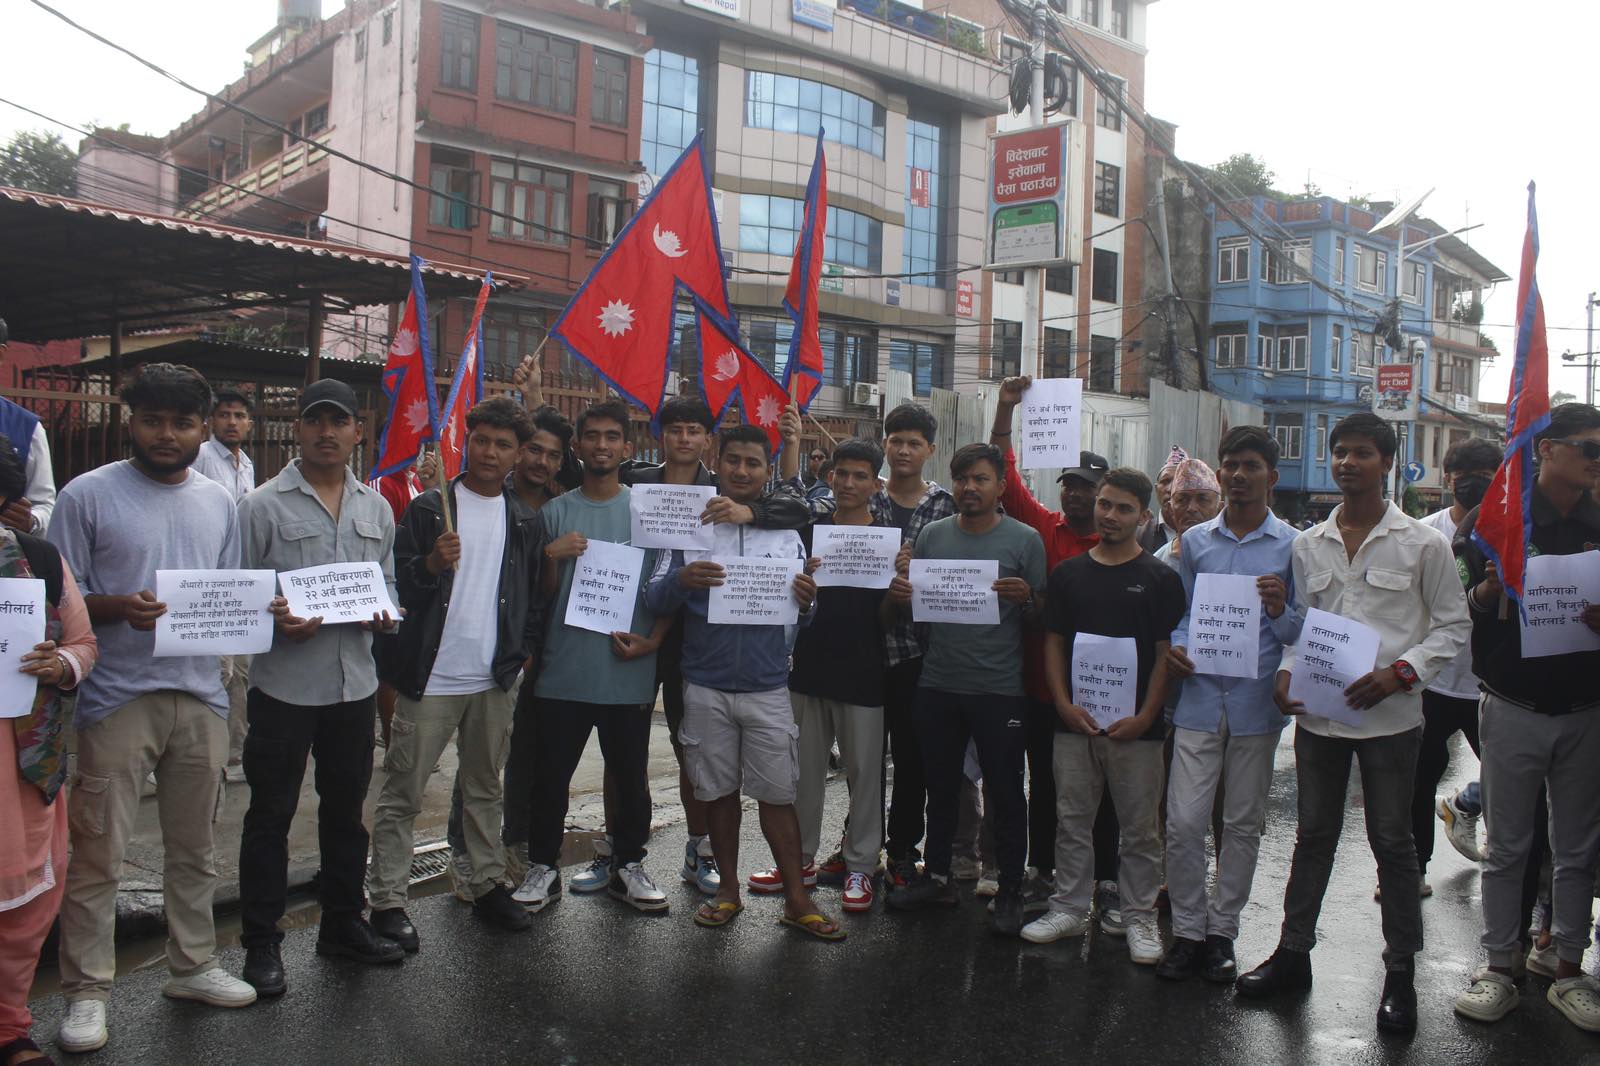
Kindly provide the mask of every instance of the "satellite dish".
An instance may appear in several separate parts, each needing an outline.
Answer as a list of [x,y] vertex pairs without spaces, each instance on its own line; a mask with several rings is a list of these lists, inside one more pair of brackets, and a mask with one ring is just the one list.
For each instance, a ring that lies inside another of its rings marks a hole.
[[1369,235],[1376,234],[1403,221],[1419,208],[1422,203],[1435,189],[1431,186],[1427,191],[1404,203],[1391,210],[1387,215],[1368,231]]

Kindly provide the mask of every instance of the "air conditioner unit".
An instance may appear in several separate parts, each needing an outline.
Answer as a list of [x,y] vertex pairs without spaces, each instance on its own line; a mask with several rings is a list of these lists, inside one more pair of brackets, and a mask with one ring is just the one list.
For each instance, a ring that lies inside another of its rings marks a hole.
[[881,391],[878,384],[866,382],[857,382],[852,385],[851,396],[852,404],[860,406],[875,406],[879,404],[881,399]]

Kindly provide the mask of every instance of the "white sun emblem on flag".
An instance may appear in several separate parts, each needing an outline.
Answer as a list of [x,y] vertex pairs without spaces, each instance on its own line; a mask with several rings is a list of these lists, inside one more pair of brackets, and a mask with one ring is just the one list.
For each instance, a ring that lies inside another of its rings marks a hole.
[[739,361],[737,353],[730,348],[717,358],[713,376],[714,380],[724,382],[733,380],[739,373]]
[[779,407],[776,401],[769,395],[761,398],[757,405],[756,414],[756,422],[764,427],[776,424],[779,414]]
[[614,300],[604,306],[598,316],[598,323],[603,332],[613,337],[619,336],[627,332],[634,325],[634,310],[621,300]]
[[421,433],[427,428],[429,423],[426,398],[419,398],[404,409],[403,416],[410,431],[414,433]]
[[401,358],[407,358],[415,354],[418,349],[418,337],[415,330],[407,329],[400,329],[395,335],[391,348],[391,354]]

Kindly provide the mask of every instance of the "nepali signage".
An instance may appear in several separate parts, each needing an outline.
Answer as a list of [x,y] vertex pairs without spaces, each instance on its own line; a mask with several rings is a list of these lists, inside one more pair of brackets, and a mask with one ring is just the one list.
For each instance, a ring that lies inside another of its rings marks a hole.
[[1082,236],[1078,209],[1082,188],[1082,177],[1070,163],[1081,156],[1082,131],[1077,123],[1065,122],[995,136],[991,140],[987,231],[989,269],[1008,269],[1027,266],[1053,266],[1072,261]]
[[742,12],[742,0],[682,0],[684,5],[735,20],[740,19]]
[[810,26],[820,30],[831,32],[834,28],[837,0],[793,0],[792,11],[792,18],[795,23]]
[[1415,386],[1415,364],[1382,364],[1375,367],[1375,376],[1372,406],[1373,413],[1389,421],[1414,422],[1418,415],[1417,396]]

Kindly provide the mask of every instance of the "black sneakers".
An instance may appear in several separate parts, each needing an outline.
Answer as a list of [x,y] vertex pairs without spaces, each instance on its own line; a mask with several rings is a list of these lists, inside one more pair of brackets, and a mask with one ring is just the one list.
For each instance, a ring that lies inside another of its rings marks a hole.
[[525,931],[531,926],[531,920],[525,908],[514,900],[504,885],[496,883],[490,890],[477,898],[472,905],[473,915],[505,931]]
[[1011,937],[1020,936],[1024,915],[1024,904],[1021,890],[1017,887],[1001,888],[993,902],[992,931],[997,935]]
[[952,908],[958,906],[959,901],[953,882],[948,878],[942,880],[924,871],[901,887],[896,888],[887,896],[887,907],[898,910],[914,910],[929,907]]
[[1160,963],[1155,968],[1156,977],[1174,981],[1186,980],[1201,972],[1205,962],[1207,945],[1201,941],[1180,937],[1175,938],[1171,946],[1167,948]]
[[1205,943],[1204,967],[1201,974],[1209,982],[1221,984],[1232,984],[1238,976],[1233,941],[1226,937],[1216,934],[1207,935]]

